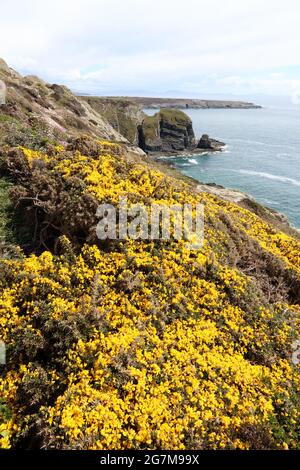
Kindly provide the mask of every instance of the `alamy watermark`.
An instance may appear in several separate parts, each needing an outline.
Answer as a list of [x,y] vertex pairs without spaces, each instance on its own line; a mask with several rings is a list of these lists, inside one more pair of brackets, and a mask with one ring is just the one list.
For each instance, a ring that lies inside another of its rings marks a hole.
[[101,240],[105,240],[109,239],[116,240],[123,240],[127,239],[138,240],[185,240],[187,244],[187,249],[199,249],[203,246],[204,238],[204,206],[200,204],[193,205],[188,203],[184,204],[173,204],[173,205],[153,203],[148,206],[144,204],[128,204],[127,197],[120,197],[117,207],[111,204],[103,204],[98,207],[96,215],[100,219],[96,228],[97,237]]

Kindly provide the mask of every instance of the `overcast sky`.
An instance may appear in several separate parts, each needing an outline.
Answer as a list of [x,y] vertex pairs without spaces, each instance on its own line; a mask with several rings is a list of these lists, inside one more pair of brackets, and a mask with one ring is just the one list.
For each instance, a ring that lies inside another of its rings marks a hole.
[[50,82],[63,83],[76,90],[107,95],[140,95],[183,96],[234,95],[251,97],[259,93],[287,95],[300,93],[300,0],[122,0],[0,0],[0,57],[23,74],[36,74]]

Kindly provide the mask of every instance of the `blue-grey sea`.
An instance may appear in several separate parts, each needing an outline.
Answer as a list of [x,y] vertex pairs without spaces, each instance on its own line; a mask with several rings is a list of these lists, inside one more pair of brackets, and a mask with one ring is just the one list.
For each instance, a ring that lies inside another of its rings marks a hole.
[[213,182],[229,188],[239,189],[253,196],[261,203],[287,215],[290,221],[295,227],[300,228],[300,106],[290,106],[283,107],[269,106],[262,109],[239,110],[229,109],[185,110],[192,119],[196,136],[200,137],[203,133],[208,133],[211,137],[219,139],[227,144],[226,150],[220,153],[169,158],[178,168],[183,173],[205,183]]

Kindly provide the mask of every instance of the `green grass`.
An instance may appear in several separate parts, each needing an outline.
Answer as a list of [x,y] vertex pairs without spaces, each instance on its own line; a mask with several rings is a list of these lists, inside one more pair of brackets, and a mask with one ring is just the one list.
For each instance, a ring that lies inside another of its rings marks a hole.
[[172,123],[180,125],[185,125],[191,122],[191,120],[187,114],[180,110],[170,109],[161,109],[160,114],[161,119],[162,119],[171,123]]
[[0,114],[0,123],[8,123],[17,122],[17,120],[13,117],[8,115],[2,114]]
[[150,140],[154,139],[158,137],[157,132],[159,128],[160,113],[156,113],[156,114],[152,116],[148,116],[144,119],[142,127],[143,127],[143,131],[145,138],[145,139]]
[[179,110],[169,109],[163,109],[152,116],[148,116],[144,119],[143,124],[143,131],[146,139],[151,140],[156,138],[159,127],[159,122],[162,120],[171,124],[177,126],[175,127],[184,129],[189,122],[190,124],[190,118],[183,112]]

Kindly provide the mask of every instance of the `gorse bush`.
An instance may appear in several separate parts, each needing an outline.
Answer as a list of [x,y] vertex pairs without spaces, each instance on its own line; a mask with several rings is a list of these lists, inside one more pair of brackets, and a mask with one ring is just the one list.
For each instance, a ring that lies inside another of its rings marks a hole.
[[[3,171],[14,183],[10,197],[32,236],[32,242],[24,245],[29,254],[0,260],[0,335],[7,346],[7,366],[2,366],[1,381],[0,430],[2,447],[25,448],[114,449],[271,449],[300,448],[299,366],[291,362],[292,344],[299,336],[300,311],[299,302],[300,262],[298,241],[276,230],[247,210],[211,195],[195,192],[188,184],[168,176],[144,163],[129,162],[116,144],[79,139],[65,147],[49,145],[45,152],[19,148],[1,151]],[[126,195],[131,203],[204,203],[206,220],[204,246],[199,250],[188,250],[185,241],[160,241],[121,240],[108,243],[98,242],[96,235],[96,207],[103,202],[117,204],[120,195]]]

